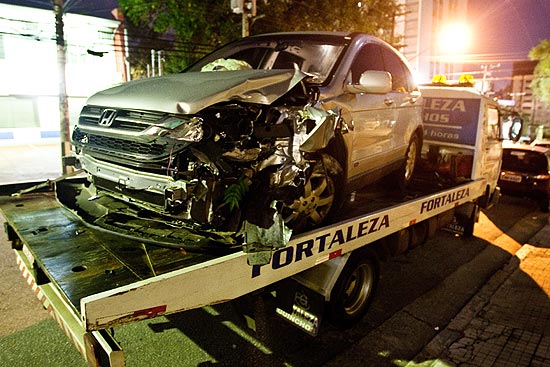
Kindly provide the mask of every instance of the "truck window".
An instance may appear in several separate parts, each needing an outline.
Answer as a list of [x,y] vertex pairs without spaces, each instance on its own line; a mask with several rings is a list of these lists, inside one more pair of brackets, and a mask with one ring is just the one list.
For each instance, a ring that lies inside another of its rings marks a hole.
[[488,110],[487,135],[489,139],[499,139],[500,137],[500,122],[498,110],[495,108],[489,108]]

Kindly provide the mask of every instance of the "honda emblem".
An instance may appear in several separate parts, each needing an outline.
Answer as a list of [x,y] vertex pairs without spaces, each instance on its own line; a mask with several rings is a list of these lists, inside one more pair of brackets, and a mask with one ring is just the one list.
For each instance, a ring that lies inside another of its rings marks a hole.
[[99,120],[98,124],[101,126],[108,127],[112,125],[115,120],[117,113],[117,111],[113,109],[104,109],[101,114]]

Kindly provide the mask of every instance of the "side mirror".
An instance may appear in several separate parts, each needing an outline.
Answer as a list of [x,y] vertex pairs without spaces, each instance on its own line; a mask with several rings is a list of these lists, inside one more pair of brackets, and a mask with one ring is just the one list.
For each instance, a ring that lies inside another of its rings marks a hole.
[[390,73],[385,71],[374,71],[366,71],[361,74],[360,79],[358,84],[348,84],[345,88],[346,92],[355,93],[361,93],[384,94],[389,93],[392,89],[392,78]]
[[514,141],[515,142],[517,142],[521,136],[521,134],[523,126],[523,121],[520,117],[517,117],[513,118],[512,123],[510,127],[509,134],[510,139]]

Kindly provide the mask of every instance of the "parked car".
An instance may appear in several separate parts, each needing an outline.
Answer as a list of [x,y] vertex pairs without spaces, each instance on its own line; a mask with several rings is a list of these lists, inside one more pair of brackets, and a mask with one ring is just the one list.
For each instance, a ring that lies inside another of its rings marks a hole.
[[549,212],[550,186],[550,149],[542,147],[511,143],[504,146],[500,178],[499,183],[502,192],[515,195],[519,195],[529,197],[537,201],[542,211]]
[[202,233],[243,233],[262,242],[278,243],[285,227],[300,231],[320,225],[338,207],[347,193],[390,174],[404,187],[411,178],[419,155],[423,137],[420,95],[406,60],[393,48],[375,37],[356,33],[313,32],[265,34],[241,39],[217,50],[179,74],[132,81],[95,94],[83,109],[71,138],[79,161],[89,176],[91,196],[115,198],[118,204],[106,204],[100,215],[115,212],[142,218],[145,211],[158,214],[156,221]]
[[550,139],[535,139],[535,140],[531,142],[531,146],[538,146],[548,148],[550,148]]

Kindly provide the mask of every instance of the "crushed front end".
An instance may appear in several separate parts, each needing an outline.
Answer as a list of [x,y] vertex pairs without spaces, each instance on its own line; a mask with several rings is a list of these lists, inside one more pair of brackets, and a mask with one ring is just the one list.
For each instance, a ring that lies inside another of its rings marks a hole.
[[[316,206],[305,210],[296,206],[322,161],[320,152],[334,135],[338,117],[335,112],[322,110],[317,103],[318,91],[306,83],[306,74],[291,70],[245,70],[218,72],[190,73],[151,79],[150,83],[139,81],[132,87],[130,82],[92,96],[82,112],[71,137],[79,163],[87,173],[88,183],[78,188],[66,189],[59,199],[89,222],[126,235],[138,236],[163,245],[195,249],[206,240],[234,248],[244,246],[245,251],[264,254],[274,247],[285,246],[290,236],[292,227],[316,210]],[[325,164],[321,169],[338,170]],[[325,200],[323,210],[331,203]],[[315,195],[322,195],[321,189]]]

